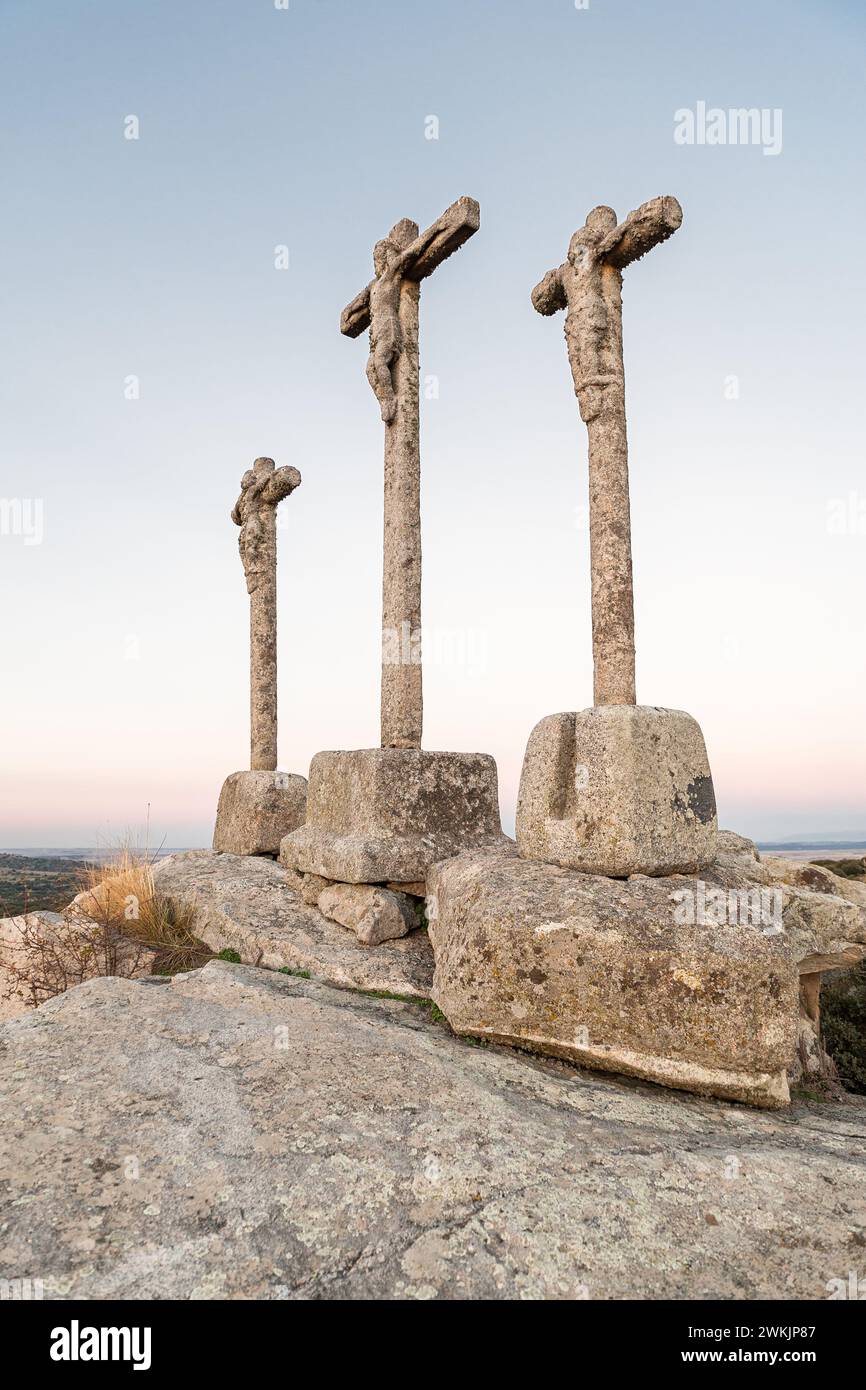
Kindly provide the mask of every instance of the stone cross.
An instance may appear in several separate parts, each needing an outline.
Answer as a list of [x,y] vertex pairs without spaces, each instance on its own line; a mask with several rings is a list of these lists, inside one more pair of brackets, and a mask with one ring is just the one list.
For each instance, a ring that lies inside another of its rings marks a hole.
[[572,236],[565,264],[547,274],[532,292],[533,307],[544,316],[566,309],[565,333],[575,392],[588,433],[592,612],[595,705],[632,705],[636,704],[633,592],[622,332],[622,269],[671,236],[681,226],[682,210],[676,198],[663,195],[644,204],[618,224],[614,210],[603,205],[591,210],[583,227]]
[[341,313],[341,333],[354,339],[369,327],[371,344],[366,374],[378,401],[385,428],[384,473],[384,548],[382,622],[381,747],[414,748],[421,747],[423,706],[421,661],[408,656],[420,636],[421,592],[419,364],[419,313],[420,283],[480,228],[480,211],[477,201],[463,196],[420,236],[417,224],[404,218],[373,249],[374,278]]
[[276,508],[279,503],[301,484],[301,474],[293,467],[276,468],[272,458],[258,458],[242,478],[240,495],[231,513],[233,522],[240,527],[239,548],[250,598],[251,770],[277,770],[277,751],[276,540]]

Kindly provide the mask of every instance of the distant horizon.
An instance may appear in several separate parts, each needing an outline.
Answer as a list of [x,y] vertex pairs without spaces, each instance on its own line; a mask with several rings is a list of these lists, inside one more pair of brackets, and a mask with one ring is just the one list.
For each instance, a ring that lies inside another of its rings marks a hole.
[[[786,849],[795,850],[823,849],[842,850],[866,850],[866,839],[840,833],[834,837],[802,835],[792,838],[761,839],[748,836],[762,850]],[[119,852],[122,846],[105,846],[59,845],[31,846],[0,846],[0,855],[5,854],[24,856],[30,855],[48,857],[53,854],[69,857],[96,855],[103,857]],[[211,845],[169,845],[161,844],[157,847],[132,845],[133,849],[143,850],[150,854],[163,857],[169,854],[211,849]],[[731,827],[719,827],[724,831]]]

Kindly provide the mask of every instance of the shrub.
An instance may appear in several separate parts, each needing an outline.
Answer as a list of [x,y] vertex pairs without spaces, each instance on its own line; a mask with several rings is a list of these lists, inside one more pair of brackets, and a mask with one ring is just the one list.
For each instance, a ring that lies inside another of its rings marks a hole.
[[76,914],[57,914],[36,912],[14,919],[8,924],[3,940],[3,995],[7,999],[33,1008],[90,978],[111,975],[129,978],[150,972],[154,957],[148,948],[131,940],[111,922],[95,922]]
[[213,954],[192,932],[193,909],[177,908],[155,890],[151,858],[125,846],[108,865],[87,865],[80,877],[81,892],[63,913],[31,912],[6,923],[2,945],[2,991],[5,998],[33,1008],[92,977],[105,976],[130,978],[147,974],[173,974],[200,966]]
[[866,961],[862,961],[855,969],[824,974],[821,992],[821,1024],[824,1045],[835,1063],[840,1079],[847,1090],[860,1094],[866,1094]]
[[850,859],[828,860],[815,860],[811,862],[817,866],[829,870],[841,877],[853,879],[866,879],[866,858],[854,858]]

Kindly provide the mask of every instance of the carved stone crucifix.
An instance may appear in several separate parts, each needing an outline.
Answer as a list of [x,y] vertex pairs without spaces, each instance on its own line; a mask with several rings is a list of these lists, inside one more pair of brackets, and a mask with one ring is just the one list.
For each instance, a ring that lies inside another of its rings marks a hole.
[[682,223],[682,210],[676,198],[664,195],[645,203],[618,225],[615,212],[607,206],[596,207],[570,241],[566,263],[547,274],[532,292],[533,307],[544,316],[566,309],[565,336],[580,414],[588,429],[592,614],[595,705],[636,704],[633,591],[622,331],[622,269],[671,236]]
[[232,511],[232,520],[240,527],[239,546],[250,600],[251,770],[277,770],[277,688],[276,507],[301,484],[301,474],[293,467],[276,468],[272,458],[258,458],[242,478],[240,495]]
[[423,708],[421,660],[405,658],[407,647],[414,652],[421,621],[420,446],[419,393],[419,313],[420,283],[480,228],[480,212],[478,202],[466,197],[459,199],[420,236],[417,224],[404,218],[373,250],[375,277],[341,313],[341,333],[353,338],[370,328],[370,352],[366,373],[378,400],[385,429],[384,492],[384,547],[382,623],[381,747],[414,748],[421,747]]

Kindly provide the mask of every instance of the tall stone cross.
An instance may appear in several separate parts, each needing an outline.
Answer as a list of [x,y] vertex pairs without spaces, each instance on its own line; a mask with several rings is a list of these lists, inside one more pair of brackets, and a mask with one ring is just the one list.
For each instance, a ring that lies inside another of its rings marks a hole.
[[379,403],[385,430],[384,467],[384,548],[382,616],[381,747],[414,748],[421,747],[423,706],[421,661],[410,656],[420,635],[421,594],[419,362],[419,313],[420,283],[480,228],[480,210],[477,201],[463,196],[420,236],[417,224],[405,218],[373,249],[374,278],[341,313],[341,333],[354,339],[369,327],[371,344],[366,374]]
[[583,227],[572,236],[565,264],[547,273],[531,294],[534,308],[544,316],[566,309],[565,336],[580,414],[588,429],[592,614],[595,705],[632,705],[636,704],[633,591],[622,331],[622,270],[675,232],[682,223],[682,210],[676,198],[662,195],[644,204],[618,224],[614,210],[602,205],[590,212]]
[[240,528],[239,548],[250,599],[251,770],[277,770],[277,727],[276,508],[280,501],[291,494],[301,483],[301,474],[293,467],[276,468],[272,458],[258,458],[242,478],[240,495],[231,513],[232,519]]

